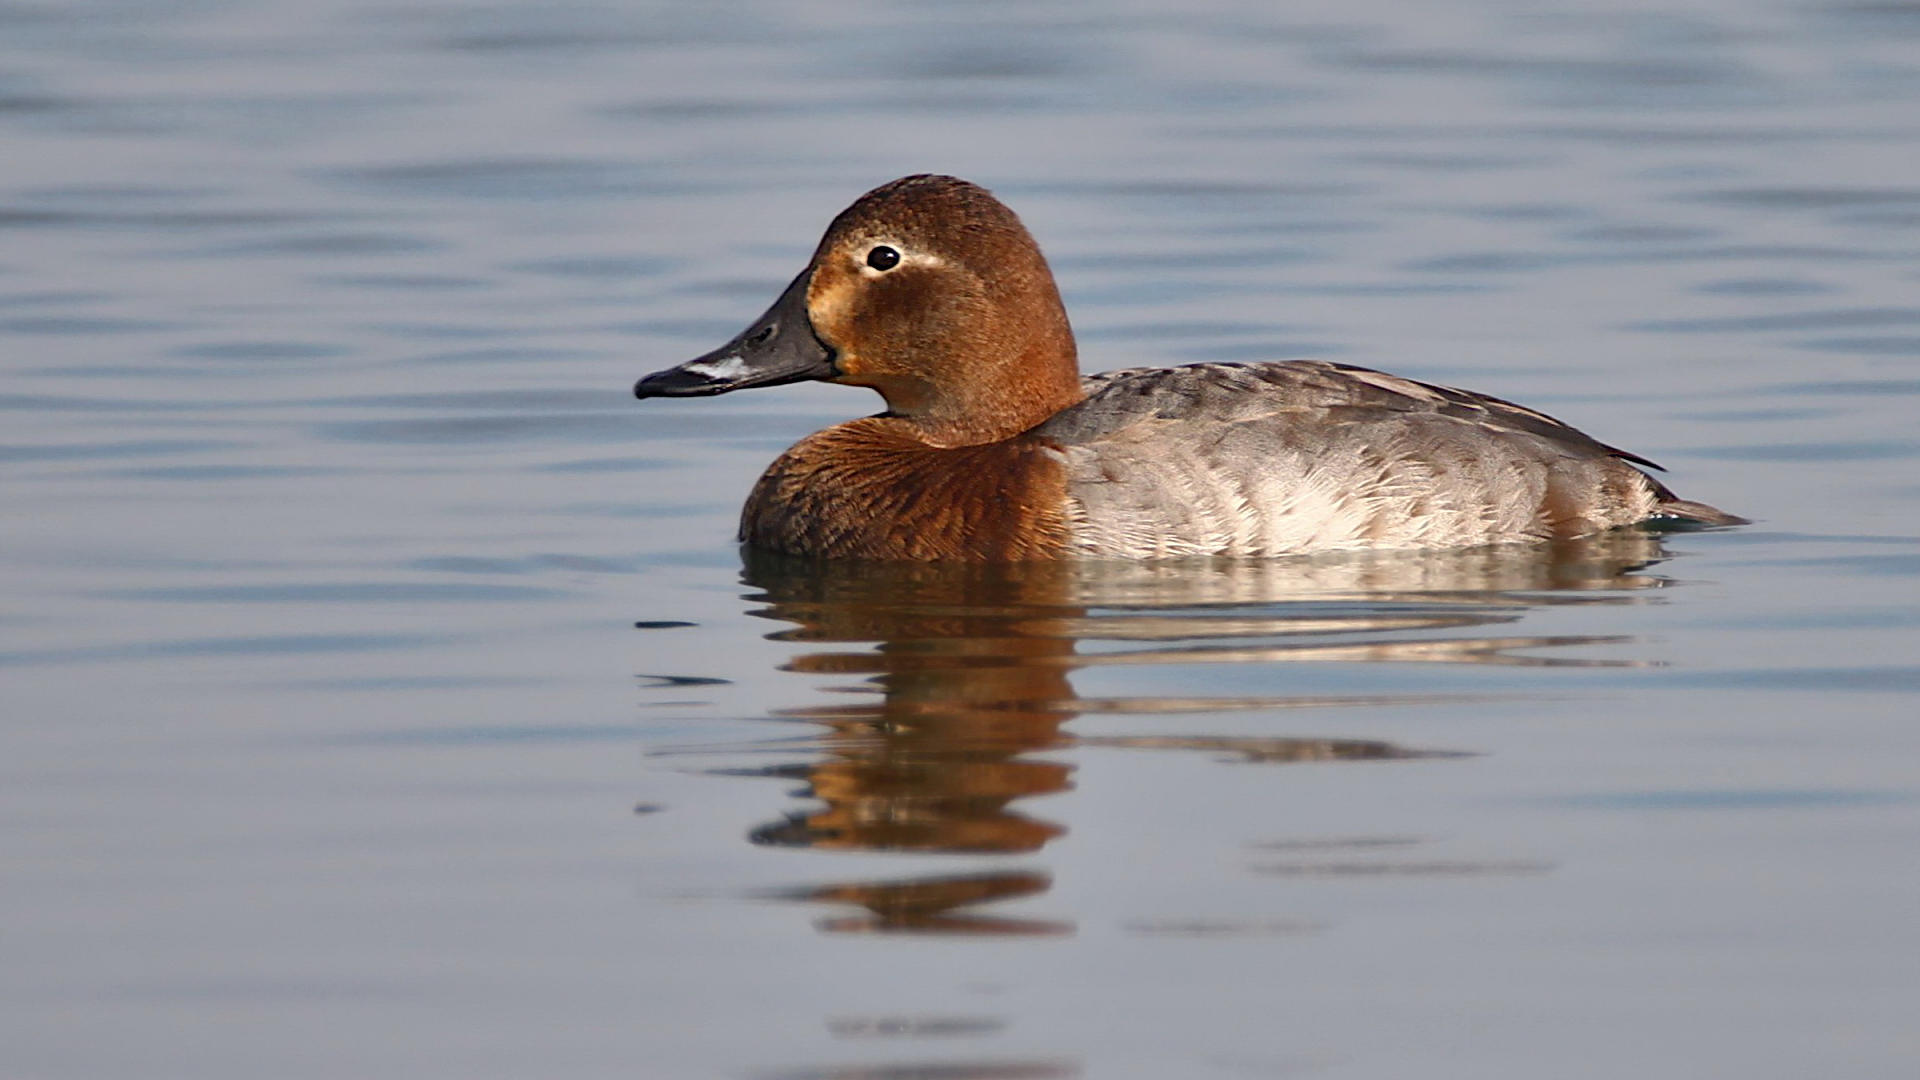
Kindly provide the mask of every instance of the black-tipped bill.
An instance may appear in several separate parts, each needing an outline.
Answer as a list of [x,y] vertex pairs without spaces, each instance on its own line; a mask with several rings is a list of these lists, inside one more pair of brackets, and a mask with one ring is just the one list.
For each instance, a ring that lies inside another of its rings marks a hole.
[[815,336],[806,308],[810,269],[800,274],[766,313],[725,346],[683,364],[646,376],[634,386],[637,398],[710,396],[741,389],[831,378],[835,374],[832,351]]

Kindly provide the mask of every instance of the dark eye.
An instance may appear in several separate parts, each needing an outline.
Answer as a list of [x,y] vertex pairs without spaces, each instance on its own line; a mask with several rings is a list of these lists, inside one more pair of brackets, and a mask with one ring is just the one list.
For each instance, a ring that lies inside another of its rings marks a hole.
[[866,260],[868,266],[878,271],[890,270],[900,262],[901,256],[897,250],[889,246],[882,245],[875,247],[869,251]]

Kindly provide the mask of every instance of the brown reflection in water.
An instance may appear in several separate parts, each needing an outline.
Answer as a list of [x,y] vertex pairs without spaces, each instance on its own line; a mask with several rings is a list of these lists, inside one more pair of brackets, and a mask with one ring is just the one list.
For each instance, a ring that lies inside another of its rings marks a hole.
[[806,673],[872,672],[882,700],[794,710],[793,716],[821,726],[828,760],[804,765],[809,792],[826,807],[754,831],[756,843],[843,849],[1016,854],[1036,850],[1065,830],[1008,809],[1015,800],[1069,790],[1069,766],[1024,756],[1060,744],[1059,725],[1076,715],[1068,674],[1076,640],[1058,625],[1059,617],[1078,613],[1051,582],[1030,580],[1037,567],[876,565],[756,558],[748,566],[747,581],[764,589],[769,607],[755,614],[799,624],[773,637],[792,642],[877,643],[873,652],[802,652],[786,667]]
[[818,923],[823,930],[839,933],[910,933],[1047,936],[1072,933],[1072,923],[984,916],[958,911],[963,908],[1039,894],[1051,886],[1051,876],[1040,872],[1012,871],[996,873],[933,877],[897,881],[847,883],[772,892],[772,898],[809,902],[854,905],[868,909],[869,915],[829,918]]
[[[824,756],[752,771],[798,779],[821,805],[754,830],[754,843],[842,850],[1011,854],[1033,852],[1067,830],[1014,809],[1019,800],[1070,790],[1072,766],[1033,755],[1074,746],[1216,751],[1242,762],[1384,761],[1437,755],[1373,740],[1192,735],[1074,737],[1061,731],[1064,722],[1087,713],[1161,714],[1414,704],[1442,699],[1417,695],[1078,698],[1068,677],[1088,666],[1377,661],[1610,667],[1633,662],[1535,653],[1631,639],[1475,633],[1482,627],[1510,627],[1535,607],[1574,603],[1632,603],[1665,580],[1633,572],[1665,557],[1657,535],[1629,532],[1549,545],[1271,560],[1200,560],[1153,563],[917,564],[825,563],[752,553],[744,576],[766,606],[753,614],[793,625],[770,636],[802,647],[784,669],[807,674],[863,674],[876,698],[782,710],[776,715],[818,727],[817,737],[728,750],[810,750]],[[1045,876],[1029,875],[1033,887],[1011,887],[1016,875],[836,885],[788,894],[795,899],[858,904],[872,914],[821,924],[841,932],[1047,933],[1054,925],[952,914],[954,908],[1045,889]]]

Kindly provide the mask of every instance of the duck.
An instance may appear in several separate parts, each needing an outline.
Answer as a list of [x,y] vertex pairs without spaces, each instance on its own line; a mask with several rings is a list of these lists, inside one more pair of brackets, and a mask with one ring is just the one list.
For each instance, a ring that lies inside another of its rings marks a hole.
[[802,557],[926,562],[1296,556],[1345,551],[1452,548],[1562,540],[1648,523],[1725,527],[1746,519],[1677,496],[1648,472],[1661,467],[1536,410],[1486,395],[1323,360],[1188,364],[1081,374],[1067,311],[1040,247],[1015,213],[983,187],[952,176],[921,174],[894,180],[861,196],[831,222],[807,265],[760,318],[719,349],[638,380],[637,398],[701,397],[812,380],[868,388],[884,398],[885,411],[811,433],[778,457],[753,486],[742,513],[738,539],[750,548]]

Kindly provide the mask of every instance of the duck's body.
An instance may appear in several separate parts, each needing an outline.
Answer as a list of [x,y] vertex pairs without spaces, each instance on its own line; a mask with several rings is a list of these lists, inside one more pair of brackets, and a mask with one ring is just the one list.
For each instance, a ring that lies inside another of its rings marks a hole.
[[1079,378],[1071,334],[1045,261],[1015,216],[980,188],[947,177],[909,177],[869,193],[834,222],[810,266],[761,320],[722,350],[640,382],[639,396],[690,396],[810,378],[874,387],[888,398],[889,412],[816,432],[783,454],[757,483],[743,514],[740,538],[756,547],[809,556],[915,560],[1268,556],[1379,548],[1442,548],[1575,537],[1663,516],[1717,525],[1742,520],[1676,496],[1631,463],[1650,464],[1542,414],[1504,401],[1350,366],[1308,361],[1134,369]]
[[1618,452],[1553,419],[1505,402],[1344,365],[1297,361],[1260,364],[1213,364],[1107,372],[1084,379],[1087,398],[1014,438],[955,448],[929,447],[895,418],[874,417],[839,425],[808,437],[777,460],[755,487],[743,515],[742,538],[756,547],[818,556],[923,559],[1146,558],[1206,555],[1271,556],[1376,548],[1444,548],[1577,537],[1659,516],[1726,523],[1719,511],[1677,499]]

